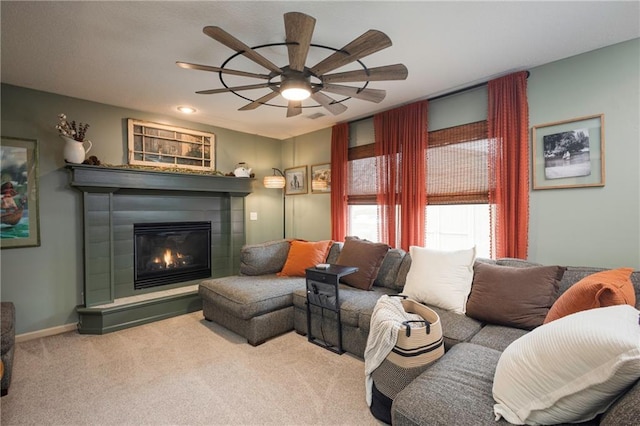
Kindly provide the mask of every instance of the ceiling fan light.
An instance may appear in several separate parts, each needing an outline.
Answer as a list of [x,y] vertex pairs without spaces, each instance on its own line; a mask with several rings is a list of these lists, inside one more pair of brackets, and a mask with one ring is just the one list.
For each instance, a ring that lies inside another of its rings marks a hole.
[[311,95],[311,91],[307,82],[294,80],[294,79],[283,82],[281,85],[281,89],[280,93],[285,99],[293,101],[301,101],[307,99]]

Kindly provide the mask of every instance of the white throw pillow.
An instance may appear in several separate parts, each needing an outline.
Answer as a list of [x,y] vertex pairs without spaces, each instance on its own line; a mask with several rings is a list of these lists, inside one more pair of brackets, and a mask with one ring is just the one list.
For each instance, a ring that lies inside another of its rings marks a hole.
[[607,410],[621,392],[640,378],[640,336],[639,311],[630,305],[619,305],[609,307],[593,309],[572,314],[539,327],[515,341],[505,349],[497,365],[493,384],[494,414],[514,424],[548,424],[584,422]]
[[407,275],[403,293],[417,301],[461,314],[465,314],[467,299],[470,293],[473,277],[473,266],[475,259],[475,247],[469,249],[457,251],[441,251],[415,246],[410,246],[411,265]]

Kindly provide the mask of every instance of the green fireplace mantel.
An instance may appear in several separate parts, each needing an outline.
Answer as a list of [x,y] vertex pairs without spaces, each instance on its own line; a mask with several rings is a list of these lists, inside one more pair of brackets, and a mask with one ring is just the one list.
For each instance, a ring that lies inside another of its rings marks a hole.
[[252,179],[201,174],[195,174],[135,169],[74,164],[66,167],[72,171],[72,178],[71,185],[85,192],[113,192],[123,189],[137,189],[152,190],[227,193],[232,196],[239,197],[248,196],[251,192]]
[[[83,193],[82,200],[83,210],[84,278],[83,304],[77,307],[80,333],[100,334],[201,309],[201,301],[196,290],[181,295],[161,296],[163,291],[199,284],[193,281],[143,289],[134,289],[133,249],[134,245],[133,228],[135,223],[206,221],[211,222],[211,257],[212,277],[234,275],[239,269],[240,251],[245,242],[245,197],[251,193],[253,179],[208,175],[73,164],[67,166],[71,173],[70,185]],[[128,302],[134,297],[143,296],[145,301]]]

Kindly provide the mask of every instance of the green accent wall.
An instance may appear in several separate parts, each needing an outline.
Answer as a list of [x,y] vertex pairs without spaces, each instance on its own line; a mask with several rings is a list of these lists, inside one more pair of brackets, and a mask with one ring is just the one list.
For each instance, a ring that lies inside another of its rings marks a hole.
[[[530,76],[528,80],[529,126],[603,113],[605,118],[606,186],[599,188],[554,189],[530,191],[529,260],[542,263],[577,266],[626,267],[640,268],[640,38],[530,69]],[[429,103],[429,130],[435,130],[486,119],[488,98],[485,86]],[[330,238],[330,220],[315,214],[325,211],[329,214],[329,200],[318,199],[316,195],[288,197],[295,198],[287,209],[287,236],[312,239]],[[282,162],[288,166],[305,164],[312,160],[319,146],[330,146],[330,129],[327,134],[317,132],[286,140]],[[351,124],[350,147],[374,142],[372,118]]]
[[[62,144],[54,128],[59,113],[64,112],[72,119],[91,123],[89,137],[94,143],[92,153],[106,163],[121,164],[126,162],[126,118],[135,118],[216,133],[217,169],[231,172],[237,162],[244,161],[256,172],[251,195],[240,201],[245,203],[245,224],[247,244],[282,238],[282,190],[264,189],[261,178],[272,173],[272,169],[330,162],[330,128],[281,141],[180,120],[165,116],[96,103],[2,84],[2,135],[38,139],[40,146],[40,221],[42,246],[1,251],[0,299],[15,301],[17,310],[16,332],[20,334],[76,322],[75,306],[81,303],[82,276],[81,194],[70,187],[62,156]],[[546,264],[577,265],[612,267],[625,266],[640,268],[640,54],[640,38],[530,69],[528,84],[530,126],[601,113],[605,116],[606,186],[602,188],[539,190],[530,192],[530,260]],[[330,197],[326,193],[286,196],[286,236],[317,240],[330,238]],[[486,115],[486,90],[478,89],[429,104],[429,128],[433,130],[483,119]],[[249,220],[250,212],[258,212],[258,221]],[[367,134],[365,125],[360,134]]]
[[530,126],[604,113],[606,181],[605,187],[543,190],[532,191],[530,198],[530,241],[529,258],[545,264],[555,263],[573,265],[640,268],[640,38],[531,69],[528,85]]
[[[69,119],[89,123],[88,138],[94,143],[90,154],[95,155],[105,164],[119,165],[126,164],[127,130],[127,119],[132,118],[210,132],[216,134],[216,168],[224,173],[232,172],[238,162],[245,161],[258,176],[251,183],[251,194],[238,200],[234,199],[231,206],[233,221],[238,222],[238,212],[245,211],[246,243],[254,243],[282,237],[282,205],[280,192],[264,188],[261,183],[262,177],[271,173],[271,167],[281,167],[281,141],[151,113],[123,108],[2,84],[0,88],[2,135],[39,140],[39,190],[41,247],[3,249],[0,253],[1,268],[0,299],[14,302],[16,306],[16,334],[22,334],[77,322],[76,306],[82,304],[83,272],[82,192],[70,186],[70,175],[63,158],[63,141],[56,135],[57,114],[65,113]],[[258,211],[258,221],[248,221],[249,211]]]

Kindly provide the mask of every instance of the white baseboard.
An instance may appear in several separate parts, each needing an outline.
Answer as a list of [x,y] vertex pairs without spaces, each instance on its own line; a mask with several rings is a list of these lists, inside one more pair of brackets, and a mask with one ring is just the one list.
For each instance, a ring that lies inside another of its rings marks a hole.
[[63,333],[77,330],[77,323],[72,323],[63,325],[45,329],[16,335],[15,340],[17,343],[32,340],[38,338],[44,337],[51,336]]

